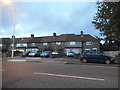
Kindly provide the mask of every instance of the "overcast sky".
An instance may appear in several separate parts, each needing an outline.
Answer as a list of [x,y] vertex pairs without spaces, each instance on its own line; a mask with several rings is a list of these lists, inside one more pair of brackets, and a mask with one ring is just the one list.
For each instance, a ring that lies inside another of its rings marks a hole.
[[[65,34],[80,34],[80,31],[82,31],[86,34],[90,34],[94,36],[100,36],[99,31],[100,30],[96,30],[93,24],[92,25],[93,15],[94,17],[97,10],[97,7],[96,2],[17,2],[13,4],[15,4],[17,8],[16,21],[16,25],[15,36],[18,37],[30,37],[31,34],[33,34],[38,37],[39,36],[49,36],[53,34],[54,32],[58,34],[56,35]],[[11,36],[13,33],[13,24],[14,8],[10,6],[4,5],[2,5],[2,22],[1,37],[11,37]]]

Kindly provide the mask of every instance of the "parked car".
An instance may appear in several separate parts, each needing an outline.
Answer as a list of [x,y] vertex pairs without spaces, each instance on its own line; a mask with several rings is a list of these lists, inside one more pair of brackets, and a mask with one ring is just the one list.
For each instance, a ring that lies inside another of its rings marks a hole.
[[105,55],[99,52],[86,52],[80,55],[80,59],[83,63],[90,62],[100,62],[108,64],[113,63],[114,63],[115,59],[114,61],[114,57],[108,56]]
[[45,51],[41,53],[40,56],[43,57],[48,57],[53,53],[50,51]]
[[58,55],[58,52],[52,52],[53,55]]
[[[14,51],[13,54],[15,56],[21,56],[22,54],[22,52],[18,51]],[[12,51],[6,51],[8,52],[4,52],[8,58],[9,57],[12,55]]]
[[76,54],[73,52],[69,52],[68,51],[67,56],[69,57],[73,56],[72,57]]
[[50,58],[54,58],[58,57],[59,53],[57,52],[52,52],[50,56]]
[[28,56],[31,51],[26,51],[22,53],[22,55],[23,57]]
[[39,57],[41,53],[40,51],[31,51],[29,54],[29,56],[33,57],[37,56],[35,57]]

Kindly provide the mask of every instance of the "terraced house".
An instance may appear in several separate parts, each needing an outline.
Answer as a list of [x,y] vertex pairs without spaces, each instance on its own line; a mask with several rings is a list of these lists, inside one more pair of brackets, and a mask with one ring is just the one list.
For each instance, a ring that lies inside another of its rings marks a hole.
[[[38,37],[34,37],[34,34],[31,34],[31,37],[27,38],[15,38],[15,47],[13,48],[18,49],[22,49],[26,51],[35,50],[43,51],[46,50],[50,50],[58,52],[61,54],[64,54],[68,52],[72,52],[70,51],[77,53],[75,54],[80,53],[81,53],[85,51],[90,51],[94,50],[95,51],[99,51],[100,49],[100,45],[99,40],[92,36],[88,34],[83,34],[83,31],[81,31],[81,33],[77,35],[73,34],[64,34],[58,35],[55,33],[53,33],[53,36]],[[3,51],[7,51],[12,49],[12,37],[11,39],[9,38],[2,38],[2,42],[0,42],[0,48],[1,46]]]

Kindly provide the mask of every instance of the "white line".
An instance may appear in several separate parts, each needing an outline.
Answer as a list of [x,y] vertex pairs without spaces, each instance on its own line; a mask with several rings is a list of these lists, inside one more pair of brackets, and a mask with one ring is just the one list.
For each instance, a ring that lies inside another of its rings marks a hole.
[[109,68],[116,68],[116,67],[104,66],[98,66],[86,65],[80,65],[83,66],[95,67],[101,67],[104,68],[102,67]]
[[57,76],[62,77],[75,78],[84,79],[95,80],[104,81],[106,79],[93,78],[87,77],[75,76],[63,75],[57,74],[45,73],[39,73],[35,72],[34,74],[39,74],[52,76]]
[[24,62],[27,60],[6,60],[9,61],[13,61],[22,62],[20,61]]
[[26,57],[26,59],[41,59],[41,57],[37,57],[39,58],[35,57],[36,58],[32,57]]

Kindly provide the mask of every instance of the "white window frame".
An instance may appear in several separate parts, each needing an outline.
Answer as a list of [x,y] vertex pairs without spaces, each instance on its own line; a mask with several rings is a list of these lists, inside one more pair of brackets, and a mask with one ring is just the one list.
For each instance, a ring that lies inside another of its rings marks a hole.
[[65,49],[65,50],[66,55],[69,51],[70,53],[70,49]]
[[98,51],[98,49],[96,48],[92,48],[92,51],[95,51],[93,50]]
[[83,50],[85,51],[91,51],[91,49],[87,48],[85,49]]
[[0,44],[0,47],[4,46],[2,45],[4,44]]
[[[18,43],[17,42],[16,47],[27,47],[27,43]],[[23,44],[24,44],[24,45],[23,46]]]
[[43,43],[44,46],[47,46],[49,44],[47,43]]
[[72,51],[76,54],[80,53],[80,50],[78,49],[72,49]]
[[92,41],[88,41],[87,43],[86,41],[86,45],[93,45],[93,42]]
[[75,45],[77,43],[74,41],[70,41],[69,44],[71,45]]
[[61,42],[56,42],[56,45],[61,45]]
[[39,49],[35,48],[28,48],[30,49],[26,49],[26,51],[39,51]]
[[31,46],[36,46],[36,43],[31,43]]

